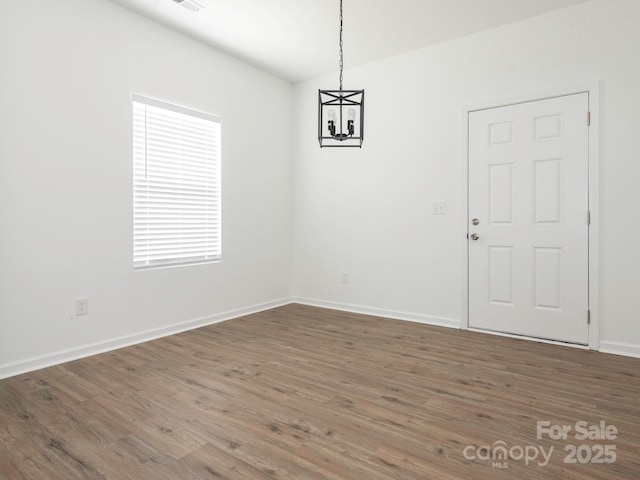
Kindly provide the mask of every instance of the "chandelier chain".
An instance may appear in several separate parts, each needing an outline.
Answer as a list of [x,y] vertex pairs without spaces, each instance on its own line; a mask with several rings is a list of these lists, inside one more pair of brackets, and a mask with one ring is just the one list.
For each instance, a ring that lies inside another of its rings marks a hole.
[[339,78],[340,90],[341,92],[343,89],[343,32],[343,2],[344,1],[340,0],[340,38],[339,42],[340,52],[340,60],[339,64],[340,74]]

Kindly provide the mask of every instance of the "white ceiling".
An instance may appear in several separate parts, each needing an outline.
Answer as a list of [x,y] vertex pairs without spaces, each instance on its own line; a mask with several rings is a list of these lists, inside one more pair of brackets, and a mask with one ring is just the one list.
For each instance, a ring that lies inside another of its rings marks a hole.
[[[194,13],[170,0],[110,0],[136,12],[294,83],[338,71],[339,0],[195,0],[205,7]],[[344,0],[344,53],[345,69],[380,59],[585,2],[590,0]]]

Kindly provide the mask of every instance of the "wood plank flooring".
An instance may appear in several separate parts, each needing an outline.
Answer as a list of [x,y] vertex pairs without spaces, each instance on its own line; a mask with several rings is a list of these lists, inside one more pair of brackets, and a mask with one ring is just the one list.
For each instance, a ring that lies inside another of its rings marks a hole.
[[[296,305],[290,305],[189,332],[0,381],[0,480],[145,479],[153,480],[248,479],[365,479],[640,479],[640,360],[538,343]],[[576,440],[575,423],[614,425],[619,432],[614,440]],[[566,439],[537,438],[537,421],[573,426]],[[565,463],[570,443],[576,446],[578,463]],[[511,454],[506,460],[490,459],[502,445]],[[540,447],[552,452],[548,464],[541,466]],[[615,463],[579,463],[588,460],[614,459]],[[535,453],[538,459],[519,458],[522,452]]]

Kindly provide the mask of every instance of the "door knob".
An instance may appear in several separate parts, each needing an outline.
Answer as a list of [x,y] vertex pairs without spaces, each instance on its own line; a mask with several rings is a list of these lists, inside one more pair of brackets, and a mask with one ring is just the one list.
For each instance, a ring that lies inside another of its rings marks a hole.
[[474,233],[470,235],[470,239],[475,241],[479,239],[479,235],[475,233]]

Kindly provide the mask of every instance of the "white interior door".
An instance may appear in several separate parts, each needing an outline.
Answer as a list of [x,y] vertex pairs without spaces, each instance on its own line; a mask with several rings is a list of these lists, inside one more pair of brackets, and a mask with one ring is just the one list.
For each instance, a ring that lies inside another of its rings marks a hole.
[[583,93],[471,112],[469,116],[469,301],[469,327],[581,344],[588,342],[588,94]]

